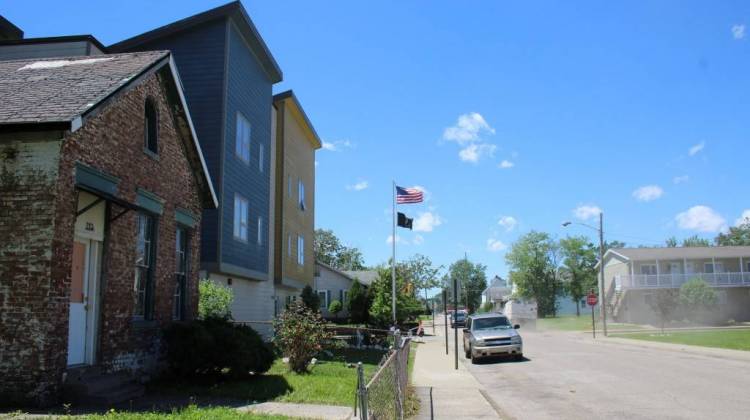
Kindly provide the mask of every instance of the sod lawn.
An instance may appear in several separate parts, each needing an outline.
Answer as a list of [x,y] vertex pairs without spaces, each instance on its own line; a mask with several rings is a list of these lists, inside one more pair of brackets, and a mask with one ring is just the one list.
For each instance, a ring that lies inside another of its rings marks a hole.
[[622,338],[643,340],[669,343],[740,350],[750,351],[750,329],[730,329],[726,330],[692,331],[667,332],[663,334],[658,332],[646,333],[618,334],[613,336]]

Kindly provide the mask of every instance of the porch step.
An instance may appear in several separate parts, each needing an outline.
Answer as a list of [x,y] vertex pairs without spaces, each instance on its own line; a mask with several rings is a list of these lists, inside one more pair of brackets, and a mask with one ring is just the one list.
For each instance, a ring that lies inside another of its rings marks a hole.
[[101,369],[94,367],[70,369],[64,385],[63,395],[66,401],[77,404],[96,405],[112,405],[131,400],[142,396],[145,388],[125,372],[103,373]]

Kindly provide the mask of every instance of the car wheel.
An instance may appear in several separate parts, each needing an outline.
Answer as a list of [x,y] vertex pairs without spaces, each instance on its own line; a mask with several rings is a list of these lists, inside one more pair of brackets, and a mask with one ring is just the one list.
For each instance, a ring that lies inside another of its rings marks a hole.
[[468,358],[466,359],[471,358],[471,351],[470,347],[467,351],[465,348],[465,357]]
[[477,364],[479,359],[479,358],[475,356],[473,352],[470,352],[470,357],[472,365],[473,364]]

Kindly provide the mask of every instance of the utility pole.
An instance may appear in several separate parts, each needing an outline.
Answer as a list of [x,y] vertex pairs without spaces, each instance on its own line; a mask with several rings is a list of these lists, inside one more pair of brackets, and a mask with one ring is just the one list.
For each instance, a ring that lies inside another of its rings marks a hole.
[[600,297],[601,304],[600,307],[601,315],[603,326],[603,333],[606,338],[607,334],[607,328],[606,309],[607,303],[605,286],[604,277],[604,250],[603,227],[603,212],[600,212],[599,228],[600,250],[599,270],[600,278],[600,288],[601,292]]
[[457,322],[457,308],[458,298],[457,287],[458,289],[457,283],[457,279],[455,276],[453,279],[453,291],[454,313],[454,321],[453,325],[454,339],[454,346],[455,366],[455,370],[459,369],[458,368],[458,342],[456,320]]
[[445,347],[446,355],[450,354],[449,353],[448,332],[448,322],[447,301],[447,291],[444,289],[442,294],[443,298],[444,307],[445,323]]

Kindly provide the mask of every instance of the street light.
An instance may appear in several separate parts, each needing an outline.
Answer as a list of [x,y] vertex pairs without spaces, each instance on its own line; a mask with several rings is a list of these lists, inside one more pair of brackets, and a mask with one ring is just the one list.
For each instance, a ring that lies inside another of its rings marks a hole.
[[574,223],[594,230],[599,233],[600,249],[599,274],[600,280],[600,302],[601,300],[600,310],[603,326],[604,335],[607,336],[606,306],[607,305],[605,293],[604,278],[604,267],[603,262],[604,250],[603,227],[603,213],[600,211],[599,218],[599,228],[583,223],[567,221],[561,224],[564,228]]

